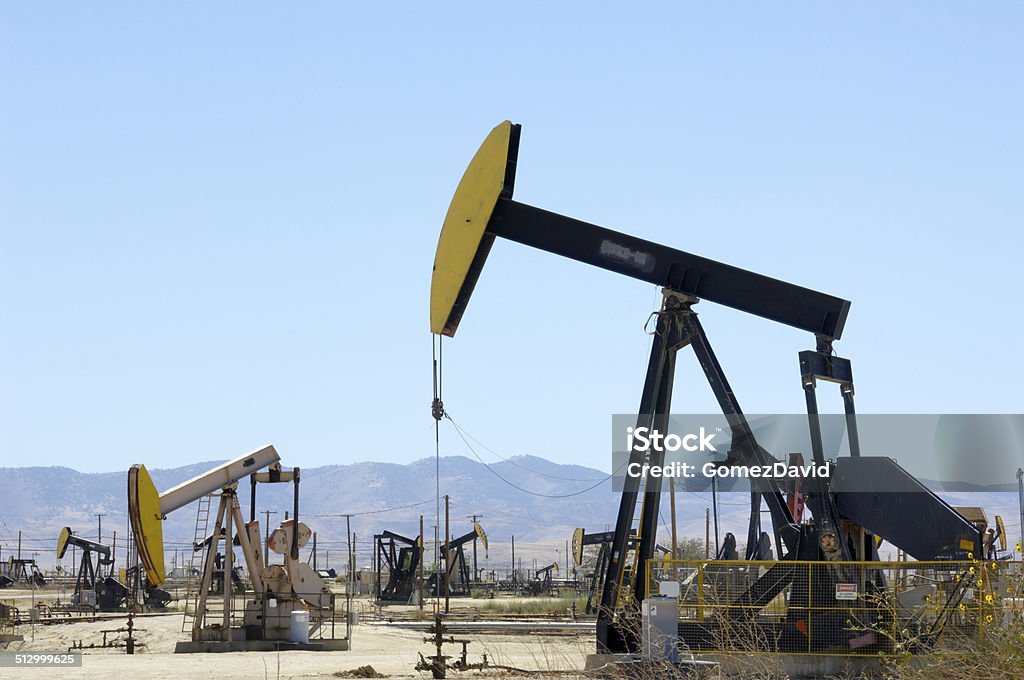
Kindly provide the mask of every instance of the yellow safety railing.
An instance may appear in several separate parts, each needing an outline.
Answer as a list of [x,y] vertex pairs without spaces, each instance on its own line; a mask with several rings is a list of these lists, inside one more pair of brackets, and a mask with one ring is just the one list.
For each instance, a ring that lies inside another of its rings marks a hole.
[[983,636],[987,627],[1021,621],[1024,611],[1024,562],[969,561],[833,562],[683,560],[652,560],[647,563],[648,592],[653,595],[670,590],[665,583],[678,583],[680,646],[693,652],[863,655],[924,653],[940,645],[953,645]]

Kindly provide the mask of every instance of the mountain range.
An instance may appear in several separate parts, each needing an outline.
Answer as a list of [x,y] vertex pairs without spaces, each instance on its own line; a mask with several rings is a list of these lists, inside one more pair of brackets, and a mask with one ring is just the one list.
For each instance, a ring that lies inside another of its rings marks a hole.
[[[456,537],[471,531],[474,514],[488,535],[490,549],[477,548],[480,568],[506,569],[511,556],[511,540],[515,536],[517,561],[527,568],[556,561],[564,566],[567,545],[576,526],[601,532],[613,526],[619,500],[606,473],[591,468],[557,463],[539,457],[520,456],[487,465],[472,459],[459,456],[423,459],[407,464],[368,462],[301,469],[300,518],[317,533],[318,565],[340,566],[347,543],[346,513],[360,568],[372,564],[373,535],[386,530],[414,538],[422,514],[428,546],[433,543],[435,524],[444,525],[444,503],[436,504],[436,469],[440,470],[439,492],[450,496],[450,533]],[[122,563],[128,530],[126,507],[126,472],[82,473],[66,467],[0,468],[2,504],[0,508],[0,561],[17,551],[18,531],[22,532],[22,557],[34,557],[44,569],[55,564],[56,538],[62,527],[69,526],[77,534],[96,541],[102,524],[102,544],[116,543],[118,559]],[[941,495],[954,505],[982,505],[992,515],[1001,514],[1010,528],[1011,546],[1018,531],[1017,497],[1007,490],[943,490]],[[188,560],[196,528],[195,502],[168,515],[163,526],[168,566]],[[706,510],[713,506],[709,492],[685,491],[677,495],[678,535],[704,538]],[[259,485],[257,507],[261,528],[269,517],[273,529],[292,508],[292,484]],[[718,504],[719,534],[732,531],[743,542],[750,505],[745,493],[719,493]],[[159,491],[164,490],[216,467],[223,461],[209,461],[176,468],[149,470]],[[243,479],[237,494],[246,519],[250,514],[249,486]],[[669,505],[666,498],[662,505],[660,541],[668,541]]]

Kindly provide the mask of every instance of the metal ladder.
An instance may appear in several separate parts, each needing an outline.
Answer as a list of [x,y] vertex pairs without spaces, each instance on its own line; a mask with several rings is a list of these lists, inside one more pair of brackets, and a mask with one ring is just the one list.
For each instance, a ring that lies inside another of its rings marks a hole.
[[195,616],[202,583],[202,569],[205,564],[206,555],[209,548],[205,547],[197,552],[193,547],[203,543],[208,536],[210,511],[213,495],[203,495],[198,501],[194,534],[192,556],[189,562],[186,580],[186,598],[182,627],[182,632],[190,631],[192,627],[192,620]]
[[[629,540],[633,545],[632,549],[627,549],[627,554],[631,555],[631,559],[627,559],[624,564],[622,579],[616,591],[616,610],[621,609],[632,600],[633,592],[632,588],[635,569],[639,562],[640,538],[642,528],[643,509],[646,501],[646,477],[642,480],[638,495],[639,500],[634,510],[634,515],[631,527]],[[632,527],[636,527],[634,532]]]

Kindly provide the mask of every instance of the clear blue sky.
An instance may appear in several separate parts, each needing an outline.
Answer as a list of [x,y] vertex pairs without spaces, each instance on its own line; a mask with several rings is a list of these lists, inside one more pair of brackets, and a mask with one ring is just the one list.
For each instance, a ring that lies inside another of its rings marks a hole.
[[[859,409],[866,412],[1020,412],[1024,370],[1020,361],[1024,52],[1021,4],[906,3],[868,6],[669,3],[633,7],[620,3],[368,3],[176,5],[6,2],[0,14],[0,465],[66,465],[88,471],[123,469],[136,461],[160,467],[230,457],[272,441],[290,466],[373,460],[405,462],[433,454],[428,290],[435,242],[449,199],[469,158],[491,127],[506,118],[523,124],[516,199],[848,298],[854,306],[838,352],[853,359]],[[655,288],[509,243],[497,243],[456,338],[445,345],[445,402],[460,425],[503,455],[526,453],[603,468],[610,465],[610,414],[636,410],[649,345],[642,326],[658,297]],[[814,344],[806,334],[703,302],[702,319],[747,412],[801,412],[796,353]],[[682,357],[674,410],[699,413],[716,410],[692,357]],[[448,426],[442,430],[442,454],[469,454]],[[832,391],[822,395],[823,409],[840,408]]]

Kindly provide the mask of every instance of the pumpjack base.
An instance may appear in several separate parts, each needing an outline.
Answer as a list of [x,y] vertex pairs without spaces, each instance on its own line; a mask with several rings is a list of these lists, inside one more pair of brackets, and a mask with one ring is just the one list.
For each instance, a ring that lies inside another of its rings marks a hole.
[[279,651],[348,651],[350,647],[348,639],[337,639],[335,640],[318,640],[307,643],[296,643],[285,641],[257,640],[221,641],[179,641],[175,647],[175,653],[212,653],[258,651],[264,652]]

